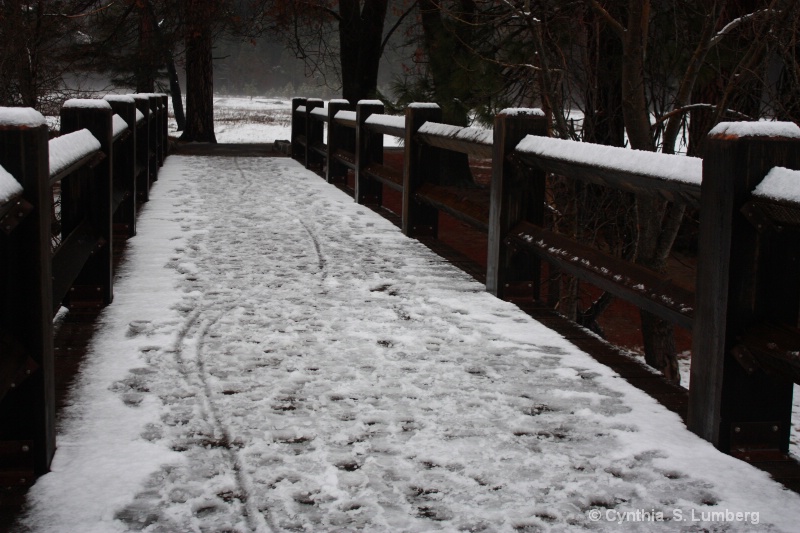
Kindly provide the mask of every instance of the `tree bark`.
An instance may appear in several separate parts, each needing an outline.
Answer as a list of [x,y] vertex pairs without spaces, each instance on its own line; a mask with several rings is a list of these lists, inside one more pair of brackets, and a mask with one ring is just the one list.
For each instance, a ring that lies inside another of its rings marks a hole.
[[357,0],[339,0],[339,13],[340,61],[342,81],[342,96],[354,106],[360,100],[374,98],[377,92],[378,75],[381,55],[384,24],[389,0],[365,0],[362,8]]
[[186,127],[181,137],[184,141],[217,143],[214,132],[213,101],[213,66],[211,25],[214,13],[213,6],[200,0],[186,0],[186,87],[187,110]]

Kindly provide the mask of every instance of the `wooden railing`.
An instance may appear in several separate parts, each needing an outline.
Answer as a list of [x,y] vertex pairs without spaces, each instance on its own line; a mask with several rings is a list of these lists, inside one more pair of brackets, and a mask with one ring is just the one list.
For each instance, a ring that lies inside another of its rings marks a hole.
[[0,490],[27,485],[48,470],[55,448],[55,407],[53,339],[53,317],[61,305],[71,308],[105,306],[113,300],[113,250],[115,242],[135,235],[137,200],[147,200],[149,188],[167,152],[167,96],[153,95],[110,96],[105,99],[69,100],[62,106],[60,135],[51,140],[44,117],[32,109],[0,108],[0,296]]
[[[793,383],[800,383],[800,176],[800,128],[791,123],[725,123],[711,131],[705,159],[642,152],[549,138],[546,118],[541,111],[526,109],[505,110],[495,117],[493,131],[441,125],[441,110],[434,104],[412,104],[402,117],[384,115],[380,102],[360,102],[354,110],[344,101],[293,99],[292,155],[308,167],[320,170],[329,182],[339,181],[348,169],[355,174],[354,198],[360,203],[380,203],[382,186],[402,191],[401,226],[408,236],[436,235],[438,211],[443,211],[488,233],[486,289],[501,298],[539,300],[542,284],[541,261],[576,276],[665,319],[694,331],[687,426],[722,450],[745,458],[783,457],[789,446]],[[669,277],[604,253],[544,228],[548,173],[593,183],[641,195],[652,195],[700,209],[698,261],[695,293],[676,285]],[[439,159],[444,149],[492,160],[491,188],[484,191],[446,186]],[[403,138],[403,172],[382,166],[383,134]],[[756,188],[780,178],[782,184],[767,195]]]

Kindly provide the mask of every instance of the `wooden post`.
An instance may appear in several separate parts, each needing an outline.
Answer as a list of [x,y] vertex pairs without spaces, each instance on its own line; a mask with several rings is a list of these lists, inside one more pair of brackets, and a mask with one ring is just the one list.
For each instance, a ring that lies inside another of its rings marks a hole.
[[306,118],[305,113],[297,112],[298,108],[306,105],[307,99],[303,98],[295,97],[292,101],[291,107],[292,111],[291,116],[291,157],[300,162],[305,163],[305,149],[298,140],[298,137],[306,135]]
[[137,173],[136,148],[136,103],[130,96],[114,95],[108,95],[104,99],[109,102],[115,114],[120,116],[128,125],[128,136],[120,142],[115,143],[113,167],[113,175],[115,204],[119,204],[116,209],[113,216],[115,232],[132,238],[136,233],[136,177]]
[[138,111],[142,114],[143,118],[137,125],[137,182],[136,186],[137,194],[137,200],[141,202],[145,202],[149,200],[149,193],[153,175],[156,171],[150,156],[151,136],[151,128],[150,123],[152,119],[150,111],[150,106],[149,97],[145,95],[135,94],[130,95],[134,99]]
[[537,298],[540,284],[540,261],[530,256],[515,255],[504,242],[508,232],[521,221],[527,221],[541,226],[543,222],[543,212],[545,189],[545,172],[528,168],[524,173],[509,162],[508,157],[526,135],[547,136],[547,120],[543,112],[537,109],[508,109],[495,116],[494,126],[491,194],[487,265],[487,291],[501,298],[508,298],[523,285],[525,294]]
[[[51,246],[50,242],[52,194],[49,182],[48,128],[42,115],[32,109],[0,108],[0,165],[18,181],[24,190],[23,198],[35,208],[8,236],[0,232],[0,309],[0,366],[7,375],[0,375],[4,390],[0,390],[0,439],[3,443],[2,449],[13,451],[25,465],[19,465],[22,473],[28,470],[39,475],[47,472],[55,450],[55,409],[53,352]],[[32,480],[22,475],[3,480],[4,486],[32,484]]]
[[149,142],[150,140],[149,151],[151,160],[150,165],[152,172],[150,176],[151,184],[158,179],[158,169],[162,160],[163,144],[163,140],[161,136],[162,127],[161,126],[161,118],[162,110],[160,109],[161,103],[161,99],[158,95],[152,94],[147,94],[152,117],[149,125],[150,129]]
[[[688,420],[689,428],[725,452],[738,454],[749,447],[776,449],[785,452],[788,448],[792,403],[792,382],[787,378],[771,378],[760,370],[750,372],[734,357],[732,350],[747,327],[768,319],[778,318],[770,290],[771,262],[785,260],[782,256],[765,257],[769,237],[748,222],[740,211],[754,189],[772,167],[779,166],[797,169],[800,162],[800,129],[793,125],[769,123],[719,124],[710,134],[703,166],[695,311]],[[797,311],[791,311],[796,325]]]
[[335,121],[335,116],[339,111],[353,109],[348,100],[340,99],[329,100],[328,107],[328,122],[326,178],[329,183],[336,183],[346,181],[347,167],[335,160],[334,155],[337,150],[341,149],[350,152],[355,152],[355,137],[352,128],[348,128],[338,124]]
[[416,141],[416,133],[426,121],[439,122],[442,118],[442,112],[438,105],[427,103],[412,103],[406,109],[406,126],[404,142],[404,164],[402,208],[402,230],[405,235],[413,237],[418,236],[436,236],[438,228],[438,211],[430,206],[423,205],[415,200],[415,193],[423,183],[435,180],[439,170],[439,150]]
[[305,133],[306,137],[305,164],[305,168],[321,168],[322,164],[322,156],[311,149],[313,145],[322,143],[324,136],[324,123],[311,117],[311,111],[316,108],[324,107],[324,100],[311,98],[306,100],[306,114],[305,119],[306,129]]
[[354,197],[357,203],[362,204],[380,205],[382,200],[382,187],[381,183],[370,179],[363,173],[363,169],[371,163],[383,163],[383,135],[372,132],[365,128],[365,121],[373,114],[384,114],[384,106],[382,102],[375,100],[359,101],[356,107],[356,153],[355,186]]
[[163,166],[165,160],[169,152],[169,114],[168,110],[169,104],[169,98],[167,94],[159,93],[159,96],[161,100],[161,107],[163,111],[162,115],[161,126],[162,149],[161,154],[160,166]]
[[86,184],[88,188],[88,219],[97,235],[103,243],[87,262],[70,292],[70,303],[109,305],[113,299],[113,228],[112,224],[113,156],[113,144],[112,109],[108,101],[96,99],[74,99],[66,101],[61,111],[61,133],[69,133],[86,128],[99,141],[101,149],[106,157],[95,166],[89,179]]

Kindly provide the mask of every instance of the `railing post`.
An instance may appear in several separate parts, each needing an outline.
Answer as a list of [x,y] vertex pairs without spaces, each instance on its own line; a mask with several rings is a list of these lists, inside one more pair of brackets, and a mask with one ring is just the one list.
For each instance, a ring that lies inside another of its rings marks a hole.
[[355,188],[354,197],[357,203],[362,204],[380,205],[382,200],[382,185],[378,182],[370,179],[363,173],[363,169],[370,163],[383,163],[383,135],[372,132],[365,128],[365,121],[373,114],[384,114],[384,106],[381,101],[366,100],[358,102],[356,109],[356,149],[355,158],[356,162],[355,177]]
[[136,187],[137,191],[138,201],[145,202],[149,200],[150,185],[156,172],[150,152],[151,141],[151,121],[153,118],[150,112],[150,101],[148,95],[136,94],[130,95],[134,99],[137,109],[143,116],[142,122],[137,123],[137,182]]
[[511,163],[508,158],[525,135],[547,136],[547,119],[539,109],[507,109],[496,115],[494,123],[491,194],[487,264],[487,291],[501,298],[508,298],[514,293],[519,294],[519,285],[524,284],[523,294],[538,298],[540,281],[540,261],[534,257],[514,253],[505,242],[508,232],[521,221],[527,221],[541,226],[543,222],[545,191],[545,172],[528,168],[524,171]]
[[[102,245],[98,248],[87,262],[71,290],[69,300],[71,305],[89,303],[103,305],[108,305],[113,299],[113,228],[112,224],[113,188],[113,142],[112,109],[108,101],[97,99],[75,99],[66,101],[61,111],[61,133],[69,133],[86,128],[100,142],[101,151],[107,156],[95,166],[87,183],[88,191],[88,218]],[[62,192],[62,200],[66,201],[66,188]]]
[[306,118],[305,113],[298,113],[298,108],[306,105],[307,99],[305,98],[296,97],[292,99],[291,107],[292,111],[291,116],[291,157],[299,162],[305,163],[305,153],[304,149],[298,141],[298,137],[306,135]]
[[130,96],[116,95],[107,95],[104,99],[109,102],[115,114],[119,115],[127,124],[129,133],[128,137],[117,146],[115,146],[115,155],[113,163],[113,179],[115,202],[119,204],[114,213],[113,217],[115,229],[119,228],[121,233],[129,237],[136,235],[136,178],[137,172],[136,149],[136,103]]
[[158,94],[161,102],[162,114],[160,123],[162,144],[161,158],[159,162],[159,166],[163,166],[165,160],[169,152],[169,112],[168,114],[169,99],[168,95],[163,93]]
[[[751,225],[740,211],[756,186],[774,166],[800,169],[800,128],[790,124],[776,127],[775,123],[719,124],[709,135],[703,166],[695,311],[688,420],[689,428],[724,452],[733,453],[755,440],[786,453],[788,448],[791,419],[793,382],[788,378],[772,378],[759,369],[748,371],[734,356],[733,349],[746,328],[766,319],[786,319],[776,315],[775,294],[770,294],[774,269],[783,267],[769,264],[787,260],[780,252],[771,258],[767,255],[772,237]],[[797,309],[790,319],[797,323]]]
[[404,142],[404,157],[402,211],[402,230],[404,234],[411,237],[418,236],[436,236],[438,227],[438,211],[434,208],[421,204],[415,200],[415,195],[420,186],[427,181],[435,180],[439,169],[439,153],[437,149],[421,143],[416,140],[416,133],[426,121],[439,122],[442,118],[442,112],[438,105],[427,103],[412,103],[406,109],[406,126]]
[[161,134],[162,130],[161,123],[161,99],[159,95],[153,94],[146,94],[148,100],[151,113],[151,120],[149,124],[150,132],[149,139],[150,143],[149,146],[151,161],[150,165],[153,170],[150,177],[151,183],[158,179],[158,169],[162,160],[163,151],[164,149]]
[[328,124],[327,149],[326,182],[332,183],[346,181],[347,167],[335,160],[334,156],[337,150],[341,149],[350,152],[355,152],[355,142],[353,133],[351,129],[340,125],[335,122],[335,117],[338,112],[342,110],[351,110],[351,105],[347,100],[339,99],[329,100],[328,107]]
[[[51,223],[52,190],[49,186],[48,128],[42,115],[32,109],[4,108],[0,110],[0,165],[20,183],[24,190],[23,198],[35,208],[8,236],[0,231],[0,279],[5,280],[0,285],[0,349],[3,368],[10,373],[0,378],[0,421],[0,441],[20,443],[14,451],[37,475],[46,474],[55,450],[55,410],[53,344],[53,315],[50,235]],[[14,479],[3,479],[5,489],[6,483],[25,486],[34,481],[23,476],[18,476]],[[14,120],[5,123],[9,113]],[[33,440],[33,446],[22,443]]]
[[316,108],[324,107],[324,103],[322,99],[310,98],[306,100],[306,109],[305,120],[306,128],[305,132],[306,138],[306,145],[304,163],[306,168],[316,168],[322,166],[322,156],[311,149],[312,146],[323,142],[324,136],[324,123],[311,117],[311,111]]

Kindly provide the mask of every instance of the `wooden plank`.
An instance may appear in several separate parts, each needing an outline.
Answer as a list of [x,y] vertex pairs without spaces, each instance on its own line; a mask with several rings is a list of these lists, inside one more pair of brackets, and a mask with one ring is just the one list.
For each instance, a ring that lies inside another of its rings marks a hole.
[[84,167],[88,167],[92,168],[99,164],[107,156],[100,150],[86,154],[81,158],[72,163],[57,173],[51,175],[49,181],[51,187],[60,181]]
[[629,172],[620,169],[599,167],[544,157],[530,153],[517,151],[516,156],[525,163],[546,172],[569,177],[637,194],[657,195],[669,201],[688,205],[692,207],[700,207],[700,186],[692,183],[675,180],[666,180],[652,176]]
[[365,124],[365,128],[375,133],[392,136],[400,138],[405,138],[405,127],[396,127],[388,124],[382,123],[377,123],[369,122]]
[[7,332],[0,331],[0,345],[2,356],[0,359],[0,402],[4,398],[6,394],[32,375],[40,366],[27,354],[23,345]]
[[309,149],[317,154],[318,154],[325,157],[327,156],[327,145],[321,142],[317,142],[315,143],[309,147]]
[[11,198],[0,207],[0,230],[9,235],[25,217],[29,215],[34,209],[33,205],[26,201],[22,193]]
[[746,331],[732,351],[734,356],[750,375],[759,369],[769,374],[780,378],[787,377],[795,383],[800,385],[800,330],[786,325],[763,322],[747,328]]
[[372,179],[377,180],[395,190],[402,191],[403,187],[403,177],[402,172],[394,168],[378,163],[373,163],[366,166],[362,171],[366,175]]
[[468,189],[457,187],[436,185],[429,183],[424,183],[417,191],[415,198],[421,202],[448,213],[455,218],[464,222],[482,231],[487,232],[489,225],[490,198],[488,189]]
[[74,229],[55,252],[52,259],[53,271],[52,293],[53,297],[52,312],[56,312],[91,256],[107,242],[94,229],[87,220]]
[[355,170],[356,166],[355,157],[355,153],[341,149],[335,151],[333,155],[334,158],[350,169]]
[[[492,155],[492,142],[486,142],[485,135],[486,131],[473,128],[465,128],[444,124],[428,123],[416,134],[419,141],[434,147],[452,151],[483,159],[490,159]],[[426,131],[425,127],[432,129],[442,129],[444,133],[433,133]]]
[[509,232],[509,239],[515,245],[531,250],[539,256],[565,271],[665,319],[690,330],[693,323],[694,298],[692,293],[672,283],[670,279],[643,267],[603,253],[593,248],[526,222],[521,222]]
[[330,183],[342,182],[346,180],[347,172],[349,167],[345,165],[335,157],[335,154],[341,150],[345,150],[351,152],[355,152],[355,148],[356,134],[354,129],[343,126],[336,121],[335,117],[339,112],[348,110],[352,107],[348,100],[341,99],[336,99],[328,101],[328,117],[327,146],[325,176],[326,181]]

